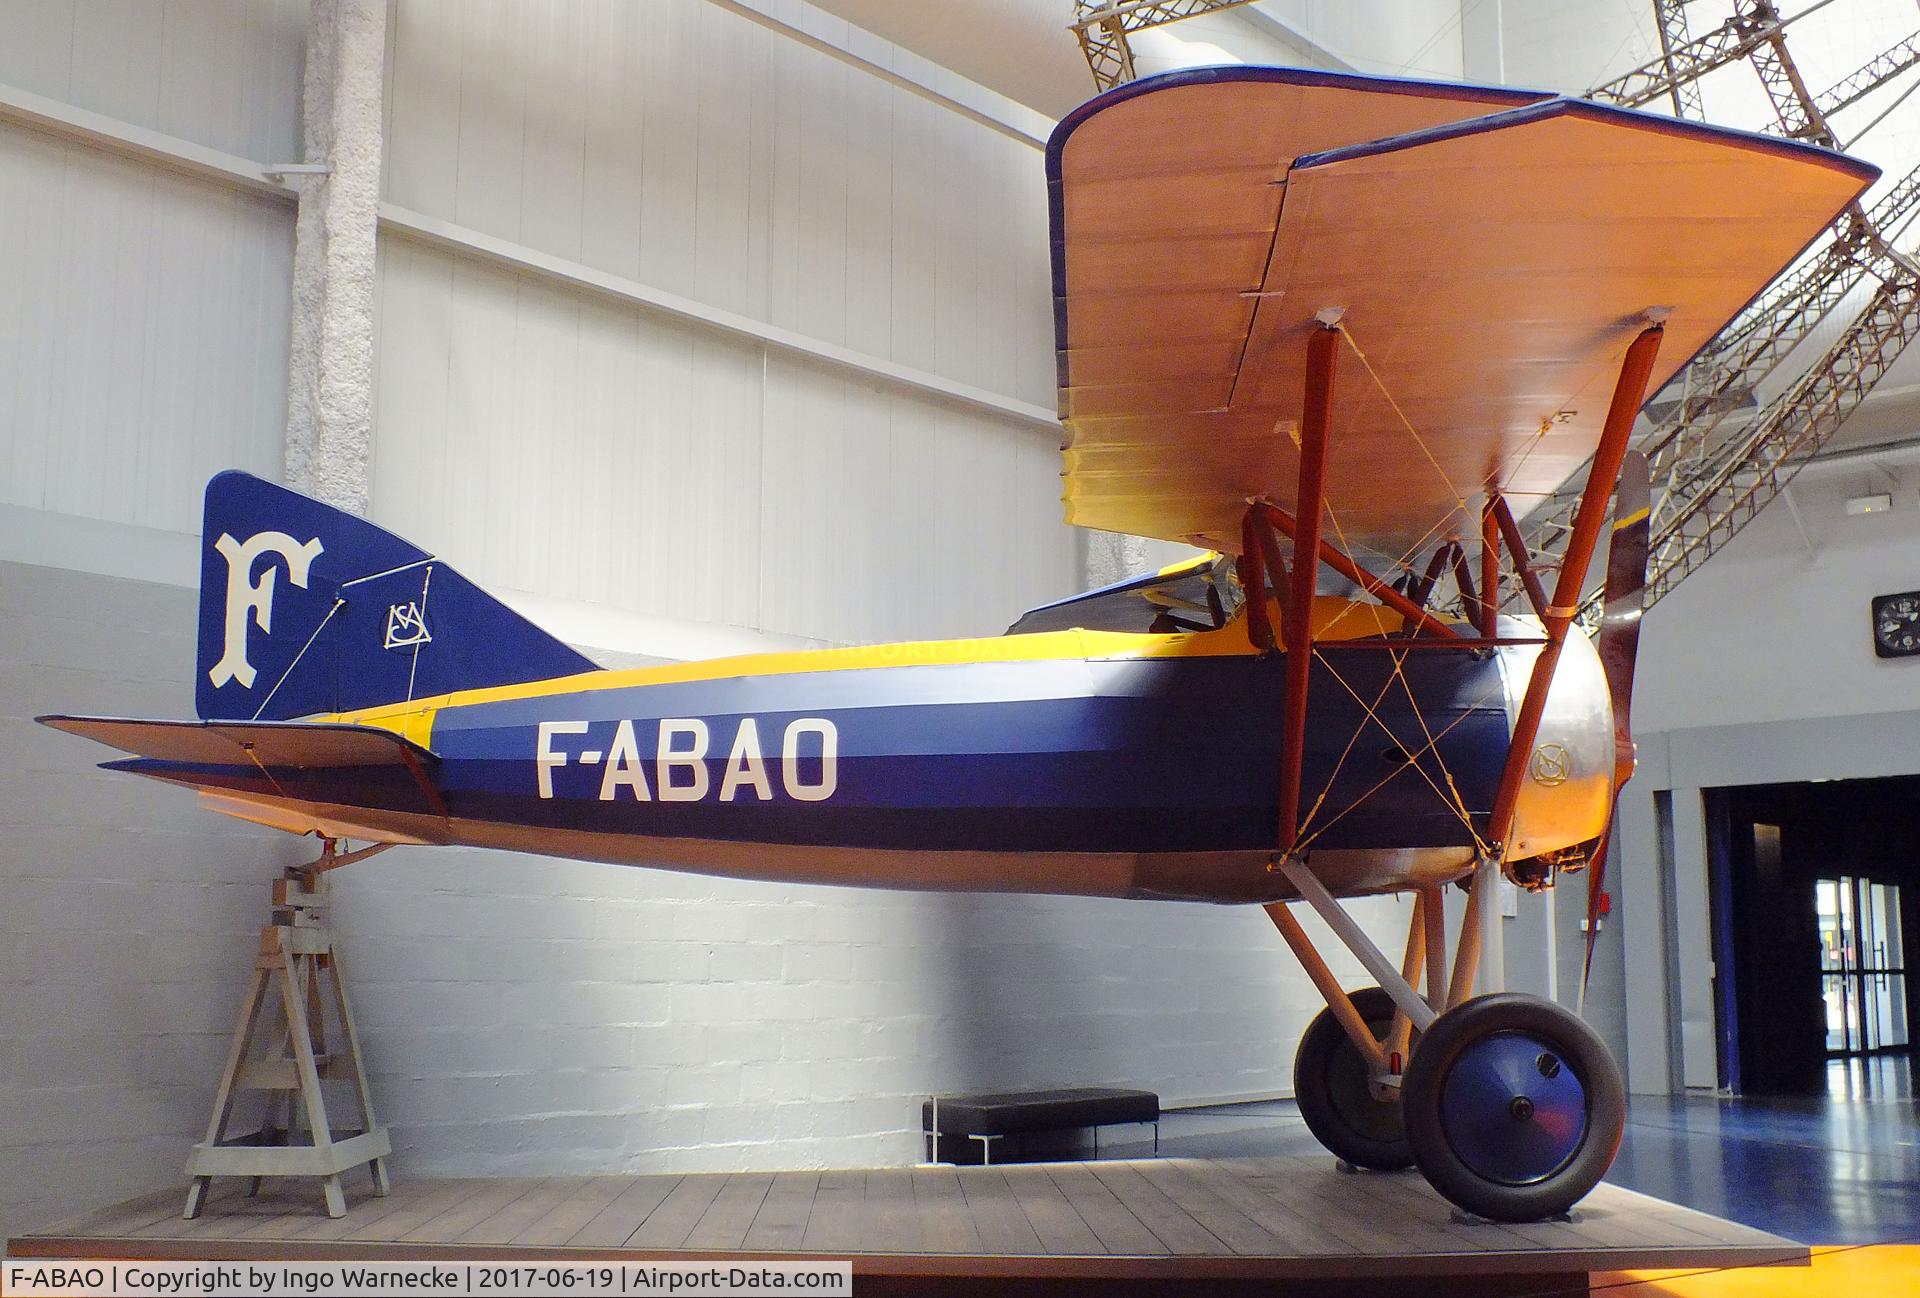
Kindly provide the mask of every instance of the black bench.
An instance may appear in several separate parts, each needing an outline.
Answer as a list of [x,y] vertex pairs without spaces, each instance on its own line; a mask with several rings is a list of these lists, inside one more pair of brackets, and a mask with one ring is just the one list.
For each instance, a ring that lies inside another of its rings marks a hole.
[[[991,1164],[992,1142],[1009,1135],[1091,1128],[1094,1132],[1094,1153],[1098,1157],[1098,1129],[1104,1125],[1151,1124],[1154,1128],[1154,1153],[1158,1154],[1160,1109],[1158,1095],[1148,1091],[1103,1087],[933,1096],[922,1105],[922,1132],[927,1144],[929,1161],[972,1161],[961,1157],[943,1159],[940,1137],[959,1135],[978,1142],[981,1163]],[[970,1146],[959,1146],[957,1152],[969,1150]]]

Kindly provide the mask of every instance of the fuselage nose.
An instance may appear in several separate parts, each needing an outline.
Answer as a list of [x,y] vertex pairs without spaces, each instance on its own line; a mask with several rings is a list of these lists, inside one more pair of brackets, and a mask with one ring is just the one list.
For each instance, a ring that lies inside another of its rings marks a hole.
[[[1520,785],[1507,859],[1520,860],[1592,840],[1603,831],[1610,812],[1615,751],[1610,693],[1598,653],[1590,640],[1576,628],[1567,636]],[[1512,645],[1499,648],[1510,734],[1517,718],[1540,647],[1536,645]],[[1538,618],[1501,617],[1500,636],[1538,640],[1544,634]]]

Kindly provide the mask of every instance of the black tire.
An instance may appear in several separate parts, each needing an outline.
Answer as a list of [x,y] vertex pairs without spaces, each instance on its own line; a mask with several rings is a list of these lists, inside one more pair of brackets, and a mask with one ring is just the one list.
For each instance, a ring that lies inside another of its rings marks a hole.
[[[1407,1169],[1415,1162],[1401,1119],[1399,1102],[1376,1099],[1369,1085],[1367,1064],[1329,1008],[1316,1015],[1300,1042],[1294,1066],[1294,1087],[1297,1104],[1309,1130],[1332,1154],[1356,1166],[1385,1171]],[[1379,1040],[1386,1039],[1395,1008],[1385,990],[1371,986],[1350,994],[1356,1008]]]
[[1596,1185],[1614,1161],[1624,1127],[1625,1095],[1620,1070],[1598,1035],[1578,1017],[1553,1002],[1514,992],[1472,999],[1435,1019],[1409,1060],[1402,1086],[1403,1117],[1414,1160],[1437,1191],[1464,1210],[1496,1221],[1537,1221],[1566,1212]]

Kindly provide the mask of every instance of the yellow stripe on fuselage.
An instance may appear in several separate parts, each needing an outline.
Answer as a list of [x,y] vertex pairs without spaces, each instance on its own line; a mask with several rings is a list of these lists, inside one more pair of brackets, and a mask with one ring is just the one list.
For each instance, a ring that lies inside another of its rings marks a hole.
[[[1237,614],[1225,627],[1207,632],[1164,634],[1116,632],[1079,629],[1019,635],[743,655],[641,668],[597,671],[544,680],[470,690],[323,717],[318,720],[383,728],[430,750],[434,722],[439,711],[475,705],[611,689],[749,677],[886,668],[1072,659],[1171,658],[1246,655],[1253,653],[1243,615]],[[1378,605],[1358,605],[1337,596],[1316,599],[1314,637],[1330,639],[1362,638],[1401,630],[1403,619]]]

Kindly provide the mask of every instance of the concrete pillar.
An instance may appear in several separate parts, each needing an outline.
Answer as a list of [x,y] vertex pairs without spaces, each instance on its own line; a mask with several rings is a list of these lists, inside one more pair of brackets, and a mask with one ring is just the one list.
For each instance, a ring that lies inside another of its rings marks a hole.
[[[1616,847],[1609,874],[1616,901],[1614,914],[1606,922],[1595,957],[1595,976],[1588,993],[1589,1018],[1619,1051],[1621,1045],[1609,1029],[1623,1034],[1628,1090],[1634,1094],[1669,1094],[1681,1078],[1670,1040],[1672,1016],[1680,1007],[1667,934],[1671,920],[1665,873],[1673,864],[1665,847],[1655,799],[1635,778],[1623,791],[1616,830]],[[1610,945],[1620,952],[1620,981],[1615,983],[1604,958]],[[1644,770],[1650,745],[1643,739],[1641,749]],[[1649,771],[1649,787],[1656,787],[1657,774]]]
[[1461,39],[1464,80],[1486,84],[1504,84],[1506,80],[1504,52],[1504,25],[1503,0],[1485,0],[1462,5]]
[[1708,869],[1703,790],[1696,787],[1677,787],[1671,792],[1672,844],[1668,897],[1669,927],[1666,933],[1679,1018],[1680,1082],[1683,1087],[1712,1089],[1717,1085],[1716,1015],[1713,1000],[1714,970],[1708,892]]
[[292,290],[286,454],[286,483],[336,506],[364,516],[370,505],[374,352],[373,348],[376,222],[380,188],[387,0],[311,0],[303,93],[304,162],[331,164],[330,174],[300,177]]
[[1149,548],[1153,543],[1143,537],[1083,528],[1078,534],[1083,546],[1082,559],[1084,586],[1091,589],[1152,571],[1159,565],[1150,560]]

